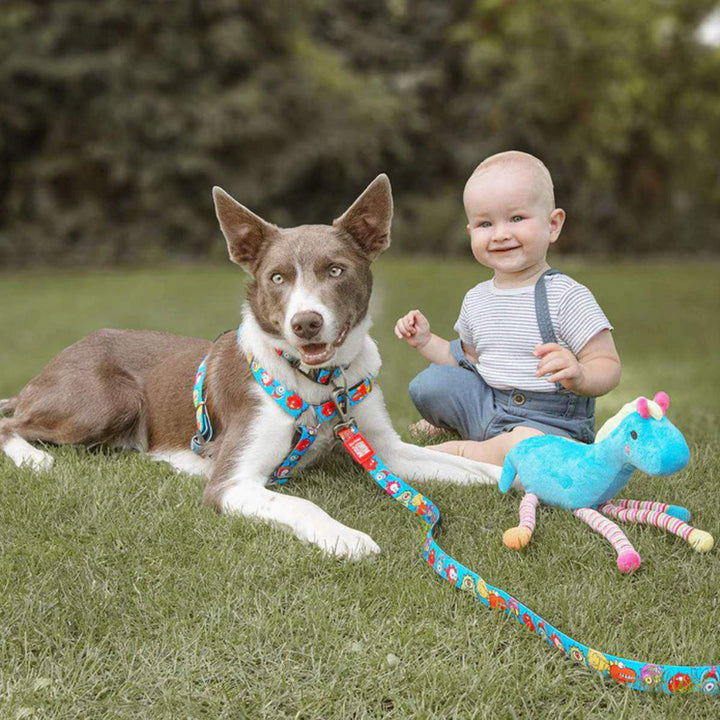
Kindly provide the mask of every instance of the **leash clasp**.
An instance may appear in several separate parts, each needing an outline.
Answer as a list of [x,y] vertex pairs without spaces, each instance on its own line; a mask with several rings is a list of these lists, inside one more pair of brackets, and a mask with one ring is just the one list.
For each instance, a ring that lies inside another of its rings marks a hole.
[[332,392],[332,399],[338,414],[342,422],[346,422],[348,420],[349,400],[346,388],[340,387],[335,387]]
[[335,436],[339,440],[344,443],[346,439],[342,435],[343,432],[350,429],[354,427],[354,419],[349,417],[348,421],[336,423],[333,428],[333,432]]
[[342,440],[340,433],[354,425],[354,419],[349,413],[350,401],[347,386],[347,380],[343,371],[342,374],[343,386],[335,387],[332,392],[332,399],[339,417],[339,421],[334,425],[333,430],[335,437]]

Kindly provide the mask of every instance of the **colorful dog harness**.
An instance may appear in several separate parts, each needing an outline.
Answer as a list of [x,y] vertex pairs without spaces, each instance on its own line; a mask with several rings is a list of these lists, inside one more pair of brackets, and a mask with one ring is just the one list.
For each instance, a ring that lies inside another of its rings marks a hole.
[[[316,438],[320,425],[333,419],[341,413],[341,417],[348,413],[350,408],[365,399],[372,389],[372,376],[365,379],[348,389],[346,385],[333,388],[332,399],[318,405],[307,404],[297,393],[287,391],[285,387],[273,379],[269,373],[261,367],[251,354],[246,353],[251,372],[260,386],[277,405],[296,420],[296,432],[291,451],[273,473],[271,479],[280,484],[285,483],[300,460],[311,448]],[[339,367],[335,377],[344,377],[343,371]],[[300,420],[307,412],[308,423]]]
[[[307,404],[297,393],[288,391],[257,363],[251,353],[246,354],[252,374],[260,386],[277,405],[296,420],[296,431],[291,451],[273,473],[271,479],[279,484],[285,484],[301,458],[309,452],[316,438],[320,425],[337,417],[339,403],[343,403],[344,412],[363,400],[372,391],[373,379],[372,375],[348,389],[346,384],[333,390],[331,399],[318,405]],[[208,410],[204,384],[207,372],[208,355],[201,361],[196,374],[193,392],[193,400],[196,410],[196,432],[190,442],[192,452],[200,453],[204,444],[213,438],[213,428]],[[327,385],[338,378],[345,379],[343,366],[313,369],[309,373],[298,368],[299,360],[278,349],[277,353],[289,362],[291,366],[318,384]]]

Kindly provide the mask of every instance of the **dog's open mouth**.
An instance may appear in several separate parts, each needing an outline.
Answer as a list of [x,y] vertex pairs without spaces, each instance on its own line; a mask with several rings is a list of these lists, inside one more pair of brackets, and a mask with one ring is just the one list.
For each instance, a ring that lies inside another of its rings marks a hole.
[[345,325],[341,330],[335,340],[331,343],[313,343],[304,345],[299,348],[302,362],[309,366],[314,366],[323,364],[329,362],[334,356],[337,350],[343,343],[349,329],[349,325]]
[[335,349],[332,344],[319,343],[303,345],[299,350],[301,355],[302,362],[311,366],[323,364],[331,359],[335,353]]

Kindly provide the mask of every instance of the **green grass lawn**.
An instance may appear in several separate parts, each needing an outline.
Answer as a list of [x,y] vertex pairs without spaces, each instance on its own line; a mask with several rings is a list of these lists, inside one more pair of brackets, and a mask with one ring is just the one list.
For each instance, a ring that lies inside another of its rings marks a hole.
[[[375,561],[345,563],[328,559],[284,532],[246,519],[219,516],[201,504],[202,481],[130,453],[99,453],[52,447],[58,461],[52,471],[37,476],[0,457],[0,718],[83,718],[498,718],[717,718],[718,700],[696,695],[682,698],[630,692],[567,660],[531,634],[438,579],[421,558],[421,524],[381,492],[368,477],[341,458],[302,475],[280,491],[309,497],[340,521],[369,533],[384,550]],[[492,487],[456,488],[429,483],[418,486],[438,504],[445,518],[438,542],[450,553],[581,642],[608,652],[649,661],[684,664],[720,663],[720,561],[717,549],[704,556],[655,528],[626,526],[645,564],[635,576],[620,576],[609,544],[566,511],[544,508],[531,546],[522,554],[511,553],[501,542],[502,531],[516,522],[519,496],[504,497]],[[590,287],[612,321],[624,371],[620,387],[597,403],[600,423],[631,398],[665,389],[671,396],[670,416],[688,438],[693,455],[688,468],[673,479],[635,477],[626,496],[670,501],[692,509],[693,523],[720,538],[720,386],[719,263],[644,262],[615,264],[557,262],[559,266]],[[153,328],[210,338],[238,323],[244,277],[239,269],[214,268],[1,275],[4,311],[0,317],[0,398],[12,395],[58,351],[92,329],[103,327]],[[406,391],[409,379],[424,366],[422,359],[392,335],[395,318],[416,306],[426,311],[436,332],[449,336],[465,290],[488,275],[472,263],[386,259],[377,263],[373,332],[385,360],[380,379],[396,427],[402,431],[416,416]]]

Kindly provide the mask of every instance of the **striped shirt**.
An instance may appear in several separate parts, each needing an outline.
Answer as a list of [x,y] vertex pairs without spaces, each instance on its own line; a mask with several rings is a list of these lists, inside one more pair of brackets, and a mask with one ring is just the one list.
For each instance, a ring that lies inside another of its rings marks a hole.
[[[475,348],[479,359],[477,369],[487,384],[494,388],[506,390],[515,389],[538,392],[554,392],[557,388],[544,378],[535,376],[539,359],[533,353],[534,347],[542,341],[535,310],[535,285],[504,290],[496,288],[492,279],[476,285],[465,296],[458,319],[454,328],[465,345]],[[559,344],[577,356],[589,340],[604,329],[613,330],[611,325],[592,294],[586,287],[563,274],[545,277],[550,315]]]

